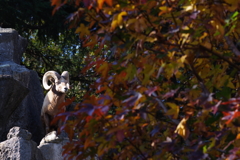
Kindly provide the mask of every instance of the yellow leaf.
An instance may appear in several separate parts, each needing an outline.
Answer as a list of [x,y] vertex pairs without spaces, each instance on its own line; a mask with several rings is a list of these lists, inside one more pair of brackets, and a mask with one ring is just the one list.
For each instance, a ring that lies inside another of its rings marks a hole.
[[111,25],[111,31],[113,31],[118,25],[121,29],[123,26],[122,27],[123,21],[123,16],[126,16],[127,14],[128,13],[124,11],[118,14],[115,14],[113,17],[113,19]]
[[[191,34],[187,33],[182,33],[181,36],[180,41],[179,41],[181,45],[181,47],[187,42],[189,42],[189,35]],[[185,30],[189,30],[189,27],[185,26],[182,28]]]
[[195,7],[192,3],[191,5],[185,6],[183,7],[185,11],[191,11],[195,9]]
[[229,78],[228,81],[227,87],[231,87],[229,88],[234,89],[236,88],[232,82],[233,78]]
[[186,59],[187,55],[185,55],[180,58],[181,63],[184,63]]
[[108,119],[112,118],[112,115],[109,115],[104,118]]
[[238,2],[240,1],[236,0],[225,0],[225,1],[227,4],[227,8],[228,8],[230,12],[232,12],[236,10],[238,6]]
[[163,6],[159,7],[159,9],[166,12],[167,10],[168,12],[168,7],[166,6]]
[[176,133],[182,137],[182,138],[187,139],[189,135],[189,130],[188,130],[186,122],[187,122],[188,118],[183,118],[179,124],[178,125],[175,131],[175,133]]
[[118,25],[117,19],[117,15],[115,14],[113,17],[113,19],[111,25],[111,31],[113,31]]
[[179,110],[179,106],[178,106],[174,103],[166,103],[166,105],[167,105],[172,108],[170,109],[165,113],[168,115],[172,115],[174,119],[177,119],[178,118]]
[[206,32],[205,31],[201,37],[199,37],[199,41],[202,42],[203,39],[208,36],[208,33]]
[[126,16],[127,14],[128,13],[124,11],[122,12],[119,14],[118,13],[118,17],[117,21],[118,19],[118,24],[120,28],[124,27],[122,26],[123,20],[123,16]]
[[75,32],[76,33],[80,33],[80,38],[82,38],[86,35],[90,35],[90,31],[88,30],[88,26],[87,28],[82,22],[80,25],[81,26],[77,28]]

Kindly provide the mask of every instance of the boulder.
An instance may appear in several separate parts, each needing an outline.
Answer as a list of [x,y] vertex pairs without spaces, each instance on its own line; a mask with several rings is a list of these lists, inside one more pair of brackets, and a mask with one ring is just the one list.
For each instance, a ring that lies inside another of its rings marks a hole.
[[[3,125],[7,124],[8,120],[11,115],[19,105],[26,96],[28,94],[29,90],[20,83],[14,79],[7,77],[3,78],[0,78],[0,112],[0,126],[5,126]],[[0,127],[0,136],[3,131],[3,127]],[[14,91],[16,92],[13,92]],[[20,93],[22,94],[19,94]]]
[[64,157],[62,156],[63,148],[64,145],[69,142],[69,139],[64,136],[60,135],[58,137],[56,131],[51,131],[53,132],[48,133],[42,140],[39,146],[38,147],[41,151],[44,156],[45,159],[48,160],[64,160]]
[[12,61],[18,64],[20,64],[23,52],[24,52],[26,47],[27,47],[27,40],[19,35],[17,31],[13,29],[9,28],[0,28],[0,61],[4,62],[5,61]]
[[22,54],[26,47],[26,39],[25,39],[18,35],[16,31],[12,29],[4,29],[0,28],[0,94],[0,141],[6,140],[8,131],[14,126],[18,126],[22,128],[30,131],[33,135],[33,140],[38,144],[44,135],[44,131],[40,117],[41,109],[44,97],[43,90],[42,91],[40,80],[36,72],[28,69],[24,66],[20,65]]
[[5,141],[0,143],[0,159],[3,160],[45,160],[45,159],[41,152],[37,147],[37,146],[36,142],[32,141],[31,138],[31,133],[26,130],[22,129],[19,127],[13,127],[9,132],[7,136],[9,138]]

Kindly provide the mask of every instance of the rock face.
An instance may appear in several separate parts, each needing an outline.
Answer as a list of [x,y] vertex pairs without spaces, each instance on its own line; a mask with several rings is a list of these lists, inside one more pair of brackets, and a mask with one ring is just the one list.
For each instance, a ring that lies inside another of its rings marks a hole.
[[53,131],[46,135],[42,140],[39,146],[38,147],[41,151],[44,156],[45,159],[48,160],[64,160],[64,157],[62,155],[63,150],[63,146],[68,142],[69,142],[69,140],[68,138],[64,138],[64,136],[57,137],[56,132],[57,131]]
[[8,131],[14,126],[18,126],[29,131],[33,134],[33,140],[38,143],[39,143],[44,136],[44,132],[40,118],[40,114],[43,101],[44,97],[39,78],[36,72],[28,69],[20,64],[22,55],[26,47],[27,43],[26,39],[22,38],[15,30],[11,29],[6,29],[0,28],[0,141],[6,140]]
[[0,28],[0,61],[12,61],[18,64],[20,64],[23,52],[24,52],[27,45],[27,43],[26,39],[25,39],[18,35],[18,34],[14,29],[8,28]]
[[45,159],[41,152],[37,147],[37,146],[36,142],[32,141],[31,138],[31,133],[26,130],[22,129],[19,127],[13,127],[9,132],[7,136],[9,138],[5,141],[0,143],[0,159],[3,160],[45,160]]

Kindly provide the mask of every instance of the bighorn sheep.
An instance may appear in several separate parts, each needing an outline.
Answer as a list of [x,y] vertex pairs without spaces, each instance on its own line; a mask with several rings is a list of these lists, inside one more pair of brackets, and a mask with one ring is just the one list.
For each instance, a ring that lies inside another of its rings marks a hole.
[[[49,125],[58,112],[58,107],[61,103],[65,101],[65,96],[67,92],[70,88],[69,83],[69,75],[68,71],[64,71],[60,76],[56,71],[49,71],[44,74],[42,82],[43,83],[43,87],[47,90],[49,90],[44,99],[44,100],[41,112],[41,117],[43,121],[43,124],[46,130],[46,134],[50,132],[50,126],[52,130],[52,126]],[[51,85],[48,85],[48,81],[52,82],[51,83]]]

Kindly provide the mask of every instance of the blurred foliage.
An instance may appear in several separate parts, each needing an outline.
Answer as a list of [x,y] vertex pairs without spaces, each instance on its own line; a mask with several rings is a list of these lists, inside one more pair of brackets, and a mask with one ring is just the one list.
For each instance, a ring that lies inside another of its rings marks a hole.
[[89,71],[95,71],[98,77],[84,96],[83,102],[79,103],[73,112],[59,114],[57,118],[64,120],[66,124],[62,127],[68,134],[70,139],[76,138],[64,147],[64,154],[66,159],[83,159],[89,156],[93,158],[106,159],[234,159],[240,159],[239,141],[240,137],[239,122],[240,117],[239,101],[239,69],[240,56],[239,45],[240,29],[239,0],[233,0],[131,0],[127,1],[119,0],[52,0],[51,4],[55,7],[53,12],[66,5],[71,5],[79,9],[69,15],[69,20],[75,28],[82,42],[82,46],[93,51],[85,57],[86,66],[82,70],[83,75]]

